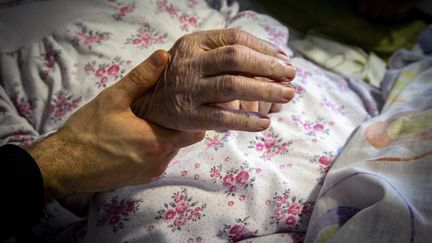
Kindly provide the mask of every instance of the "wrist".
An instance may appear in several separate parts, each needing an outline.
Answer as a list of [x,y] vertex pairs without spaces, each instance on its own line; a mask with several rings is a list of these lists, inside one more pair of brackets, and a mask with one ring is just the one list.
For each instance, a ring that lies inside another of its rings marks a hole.
[[67,145],[59,132],[57,132],[48,136],[42,140],[29,146],[26,150],[34,159],[39,167],[43,178],[45,191],[45,201],[49,201],[53,199],[60,198],[74,193],[70,191],[71,188],[66,188],[65,181],[69,177],[65,161],[66,158],[70,157],[67,152]]

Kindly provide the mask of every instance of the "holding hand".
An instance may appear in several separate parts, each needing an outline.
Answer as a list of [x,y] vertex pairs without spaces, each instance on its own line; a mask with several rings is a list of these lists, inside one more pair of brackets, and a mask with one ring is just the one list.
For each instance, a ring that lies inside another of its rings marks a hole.
[[203,138],[204,132],[188,133],[166,129],[141,119],[134,115],[129,105],[137,98],[143,96],[145,92],[153,86],[167,63],[169,54],[163,51],[157,51],[117,83],[101,92],[97,97],[74,113],[60,130],[40,142],[29,147],[28,151],[38,164],[43,175],[47,198],[58,198],[78,194],[108,190],[124,186],[150,182],[154,178],[160,176],[165,170],[169,162],[179,149],[199,141]]
[[[247,110],[260,111],[252,107],[246,110],[242,110],[232,109],[232,104],[221,106],[217,104],[238,100],[247,101],[260,101],[274,103],[287,103],[294,97],[294,89],[285,83],[291,81],[295,75],[295,69],[288,63],[287,58],[279,48],[269,43],[237,29],[225,29],[212,31],[198,32],[187,35],[179,39],[170,50],[171,59],[169,64],[160,80],[153,90],[134,102],[132,106],[133,111],[139,116],[168,128],[185,131],[202,130],[227,130],[262,131],[269,127],[270,121],[266,115]],[[270,81],[259,80],[254,77],[263,77]]]

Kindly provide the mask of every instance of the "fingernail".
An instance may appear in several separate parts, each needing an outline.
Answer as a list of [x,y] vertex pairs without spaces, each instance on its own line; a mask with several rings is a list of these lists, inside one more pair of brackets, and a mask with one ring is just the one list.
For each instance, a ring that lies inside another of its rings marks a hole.
[[278,58],[284,61],[285,63],[286,64],[292,66],[292,64],[290,60],[287,55],[286,55],[283,53],[279,52],[276,56]]
[[162,50],[157,50],[157,51],[153,53],[150,57],[148,61],[155,69],[162,67],[165,61],[165,57],[163,55]]
[[283,98],[287,101],[291,101],[294,96],[295,92],[296,91],[292,88],[284,87],[286,88],[283,88],[282,92]]
[[261,130],[263,130],[267,129],[270,125],[270,123],[271,123],[269,118],[262,118],[264,119],[260,119],[258,123],[258,127],[259,126]]

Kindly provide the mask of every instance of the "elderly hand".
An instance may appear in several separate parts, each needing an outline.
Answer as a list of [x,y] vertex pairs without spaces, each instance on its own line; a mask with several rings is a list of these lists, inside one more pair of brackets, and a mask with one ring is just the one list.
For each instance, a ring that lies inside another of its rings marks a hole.
[[[294,89],[285,84],[293,79],[295,75],[295,70],[288,62],[287,58],[279,48],[269,43],[237,29],[226,29],[193,33],[180,38],[170,50],[171,60],[163,76],[153,90],[133,103],[132,108],[135,114],[165,127],[184,131],[203,130],[230,130],[258,131],[265,130],[271,123],[267,116],[254,111],[261,111],[257,109],[249,109],[245,110],[231,109],[233,105],[216,105],[237,100],[248,101],[259,101],[282,104],[290,101],[294,95]],[[263,81],[254,77],[261,77],[271,81]]]
[[57,198],[84,193],[95,192],[117,188],[123,186],[149,182],[163,173],[172,157],[176,154],[179,148],[195,143],[203,138],[204,133],[188,133],[166,129],[145,121],[133,114],[130,105],[137,98],[142,96],[156,82],[168,61],[169,53],[162,51],[157,51],[117,83],[103,91],[93,100],[75,112],[60,130],[40,142],[29,147],[28,151],[39,165],[43,176],[46,190],[47,198]]

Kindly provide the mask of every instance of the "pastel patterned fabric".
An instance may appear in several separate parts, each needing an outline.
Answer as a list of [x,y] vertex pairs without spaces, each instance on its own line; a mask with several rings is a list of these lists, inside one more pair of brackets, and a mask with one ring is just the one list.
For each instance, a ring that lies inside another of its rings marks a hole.
[[[358,95],[350,89],[349,82],[344,78],[326,71],[302,58],[294,58],[293,63],[297,69],[297,76],[294,81],[297,91],[295,99],[280,112],[271,115],[272,127],[262,133],[228,132],[208,132],[203,141],[182,150],[159,179],[150,184],[124,188],[97,194],[91,204],[88,217],[81,220],[54,203],[48,206],[44,218],[35,230],[38,235],[47,238],[56,238],[58,242],[70,241],[77,242],[209,242],[268,241],[262,237],[271,234],[271,242],[299,242],[303,238],[324,177],[333,161],[354,129],[370,117]],[[85,16],[54,31],[40,40],[14,51],[0,53],[1,76],[0,99],[0,143],[14,143],[26,146],[36,139],[59,128],[74,111],[102,90],[112,84],[158,48],[169,49],[176,39],[185,34],[201,30],[237,27],[286,48],[288,29],[270,17],[250,11],[238,13],[226,3],[222,4],[226,11],[222,13],[212,8],[204,1],[193,0],[181,1],[155,0],[151,1],[117,0],[101,1],[91,16]]]
[[336,160],[331,169],[319,194],[306,237],[306,242],[432,242],[432,213],[431,209],[432,195],[432,58],[430,54],[432,39],[432,27],[429,27],[420,38],[417,52],[403,50],[395,53],[389,61],[389,70],[384,80],[386,101],[381,115],[362,124],[355,132],[342,153]]

